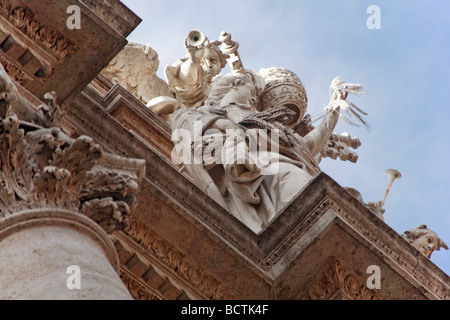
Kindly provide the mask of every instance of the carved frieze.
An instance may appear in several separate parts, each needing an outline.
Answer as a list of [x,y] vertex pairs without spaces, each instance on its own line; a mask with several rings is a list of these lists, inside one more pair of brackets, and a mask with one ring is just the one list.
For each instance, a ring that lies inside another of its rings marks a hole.
[[8,21],[18,30],[28,38],[32,40],[41,48],[52,54],[58,60],[63,64],[65,58],[75,53],[77,49],[75,45],[66,37],[53,27],[44,24],[36,18],[35,14],[28,8],[17,3],[17,1],[7,0],[2,0],[0,3],[0,15]]
[[12,79],[18,83],[23,86],[25,86],[30,83],[34,79],[22,70],[14,65],[14,64],[10,62],[4,57],[0,55],[0,62],[4,67],[7,72],[11,77]]
[[120,277],[122,281],[132,296],[136,300],[163,300],[159,296],[139,280],[123,268],[120,268]]
[[31,9],[17,1],[7,0],[3,0],[0,4],[0,61],[14,80],[25,87],[35,80],[41,82],[53,75],[57,66],[65,63],[67,59],[77,52],[77,46],[65,36],[54,28],[47,25],[39,20]]

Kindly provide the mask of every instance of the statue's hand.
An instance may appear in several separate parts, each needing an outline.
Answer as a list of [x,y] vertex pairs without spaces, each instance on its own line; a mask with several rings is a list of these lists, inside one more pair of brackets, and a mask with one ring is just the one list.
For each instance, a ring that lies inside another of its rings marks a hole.
[[185,39],[185,46],[187,53],[187,55],[188,59],[189,59],[196,63],[200,63],[200,62],[204,55],[205,49],[206,48],[202,45],[198,47],[197,46],[193,46],[189,44],[187,39]]
[[352,117],[356,117],[358,121],[364,125],[368,128],[370,128],[366,122],[362,117],[367,115],[367,113],[353,103],[346,100],[349,93],[360,95],[364,94],[363,86],[359,84],[355,84],[347,83],[343,81],[337,77],[331,82],[330,89],[330,101],[328,105],[325,109],[328,112],[338,112],[343,119],[350,124],[357,125],[357,122],[353,122],[349,117],[343,115],[343,112]]

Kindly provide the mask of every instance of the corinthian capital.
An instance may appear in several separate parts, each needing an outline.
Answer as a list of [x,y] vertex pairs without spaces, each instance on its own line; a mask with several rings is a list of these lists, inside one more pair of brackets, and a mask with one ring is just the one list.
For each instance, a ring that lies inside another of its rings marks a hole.
[[[38,208],[63,209],[84,213],[109,232],[126,227],[129,221],[128,216],[139,188],[139,181],[143,176],[145,164],[144,160],[129,159],[107,153],[89,137],[83,136],[74,139],[65,134],[60,127],[47,127],[21,119],[15,112],[22,105],[11,106],[11,97],[18,94],[10,85],[0,88],[0,103],[6,110],[0,118],[0,147],[2,151],[0,157],[0,218],[25,210]],[[2,68],[0,72],[1,82],[10,84],[12,82]],[[55,99],[50,100],[51,107],[55,105]],[[42,112],[40,107],[35,114]],[[53,120],[47,123],[53,124]]]

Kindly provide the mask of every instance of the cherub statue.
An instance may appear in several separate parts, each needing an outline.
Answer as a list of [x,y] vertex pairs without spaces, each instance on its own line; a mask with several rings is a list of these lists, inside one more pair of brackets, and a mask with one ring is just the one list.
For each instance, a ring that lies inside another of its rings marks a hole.
[[[226,66],[228,55],[223,54],[219,47],[221,43],[219,40],[213,41],[208,40],[200,31],[195,30],[185,39],[186,57],[165,68],[165,73],[170,89],[174,93],[177,100],[187,107],[193,108],[202,106],[208,97],[212,79],[221,72],[222,69]],[[201,38],[195,42],[189,40],[193,37],[195,37],[194,32]]]
[[421,225],[404,232],[403,237],[424,255],[429,259],[434,251],[438,251],[442,248],[449,249],[446,243],[441,239],[438,236],[434,231],[428,229],[427,225]]
[[114,58],[105,69],[102,70],[101,75],[105,77],[115,84],[119,84],[124,88],[131,93],[145,104],[153,98],[161,96],[173,96],[173,94],[169,89],[168,84],[163,80],[158,77],[156,73],[159,67],[159,61],[158,54],[149,45],[145,45],[129,42]]

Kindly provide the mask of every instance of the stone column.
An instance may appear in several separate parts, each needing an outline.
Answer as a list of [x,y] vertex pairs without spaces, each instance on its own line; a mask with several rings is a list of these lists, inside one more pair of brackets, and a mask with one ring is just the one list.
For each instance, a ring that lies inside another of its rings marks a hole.
[[0,224],[0,268],[2,276],[0,278],[0,300],[21,299],[43,299],[47,300],[62,299],[113,299],[127,300],[132,298],[117,274],[119,265],[116,251],[106,232],[90,219],[76,212],[61,210],[44,210],[39,209],[20,212],[3,219]]

